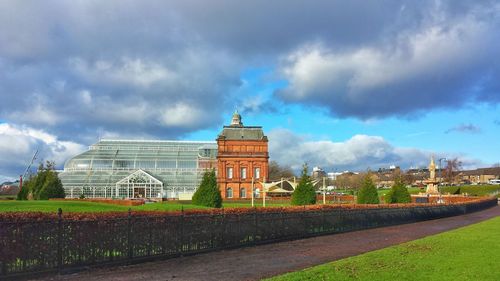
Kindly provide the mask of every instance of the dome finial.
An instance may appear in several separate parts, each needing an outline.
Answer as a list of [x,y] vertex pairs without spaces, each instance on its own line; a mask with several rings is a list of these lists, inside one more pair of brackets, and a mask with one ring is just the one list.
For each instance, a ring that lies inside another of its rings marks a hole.
[[232,117],[232,120],[230,125],[233,126],[243,126],[241,115],[238,113],[237,109],[236,109]]

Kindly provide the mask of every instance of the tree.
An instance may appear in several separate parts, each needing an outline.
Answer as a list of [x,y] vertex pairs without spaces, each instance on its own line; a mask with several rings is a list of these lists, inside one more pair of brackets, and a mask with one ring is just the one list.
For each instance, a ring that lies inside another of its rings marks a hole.
[[37,173],[33,175],[26,181],[23,184],[22,190],[18,193],[17,200],[26,200],[31,197],[36,200],[47,200],[51,198],[64,198],[65,194],[64,189],[55,169],[55,163],[51,161],[47,161],[44,166],[44,163],[40,163]]
[[275,161],[271,161],[269,164],[269,180],[279,180],[282,178],[290,178],[295,176],[291,168],[287,166],[281,166]]
[[304,164],[302,174],[299,182],[297,186],[292,194],[291,203],[293,205],[310,205],[316,203],[316,193],[313,185],[311,179],[308,174],[308,168],[307,164]]
[[379,204],[379,199],[377,190],[375,184],[374,184],[370,174],[371,173],[367,173],[364,178],[363,181],[361,188],[358,194],[357,201],[358,204]]
[[399,179],[395,179],[395,182],[388,194],[386,194],[385,198],[385,202],[388,203],[410,203],[411,201],[411,197],[404,183],[401,178],[397,178]]
[[45,180],[43,184],[38,193],[38,200],[47,200],[51,198],[65,198],[65,193],[61,180],[60,180],[55,172],[52,171],[46,174]]
[[196,191],[192,198],[192,203],[196,205],[216,208],[220,208],[222,205],[222,198],[218,187],[214,168],[211,170],[207,170],[204,174],[200,185]]
[[447,183],[453,183],[457,172],[461,170],[462,166],[462,162],[457,158],[455,158],[446,161],[446,166],[444,170],[443,171],[443,177]]

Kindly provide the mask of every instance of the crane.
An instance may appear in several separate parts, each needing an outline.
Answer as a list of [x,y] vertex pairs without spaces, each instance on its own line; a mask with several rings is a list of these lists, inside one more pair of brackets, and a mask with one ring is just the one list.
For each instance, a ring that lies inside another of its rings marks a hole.
[[23,190],[22,189],[22,186],[23,180],[26,176],[29,170],[36,159],[38,155],[39,151],[38,149],[37,149],[34,154],[29,164],[26,168],[23,174],[21,175],[20,176],[19,187],[19,191]]

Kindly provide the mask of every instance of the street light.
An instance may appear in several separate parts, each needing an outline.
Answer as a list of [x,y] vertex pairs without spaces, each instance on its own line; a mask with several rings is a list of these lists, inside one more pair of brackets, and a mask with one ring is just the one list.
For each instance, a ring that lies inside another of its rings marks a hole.
[[441,173],[442,169],[441,162],[443,160],[447,161],[447,159],[445,158],[441,158],[437,161],[439,161],[439,183],[438,188],[440,184],[441,185],[442,178],[441,174],[442,176],[442,171]]
[[438,185],[439,197],[439,202],[437,203],[443,203],[443,201],[441,197],[442,195],[440,189],[440,187],[442,179],[442,171],[441,173],[442,169],[441,162],[443,160],[447,161],[447,159],[445,158],[441,158],[437,161],[439,161],[439,181]]

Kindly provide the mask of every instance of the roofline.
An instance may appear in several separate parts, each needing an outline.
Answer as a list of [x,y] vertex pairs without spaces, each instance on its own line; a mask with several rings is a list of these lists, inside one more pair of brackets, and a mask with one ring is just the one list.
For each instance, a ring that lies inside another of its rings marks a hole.
[[223,128],[231,128],[240,129],[244,128],[257,129],[262,129],[262,126],[223,126]]
[[154,143],[184,143],[203,144],[217,144],[217,142],[215,141],[198,141],[178,140],[147,140],[127,139],[101,139],[100,141],[95,144],[106,141],[107,142],[134,142],[139,143],[143,142]]

